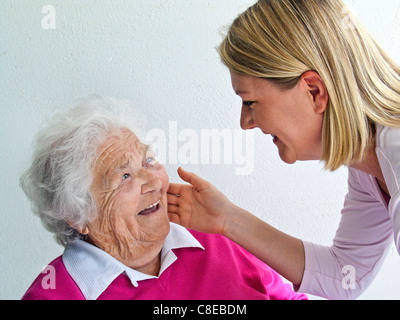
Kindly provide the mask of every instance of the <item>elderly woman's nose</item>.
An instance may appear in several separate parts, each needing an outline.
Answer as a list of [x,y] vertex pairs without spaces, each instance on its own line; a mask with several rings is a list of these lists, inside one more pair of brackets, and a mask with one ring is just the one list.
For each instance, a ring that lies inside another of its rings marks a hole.
[[143,194],[151,192],[159,192],[162,188],[162,181],[158,176],[151,172],[147,170],[143,169],[142,173],[143,181],[141,189],[141,193]]
[[242,109],[240,124],[242,129],[245,130],[250,130],[256,128],[256,125],[254,121],[252,113],[250,108],[246,106],[243,106]]

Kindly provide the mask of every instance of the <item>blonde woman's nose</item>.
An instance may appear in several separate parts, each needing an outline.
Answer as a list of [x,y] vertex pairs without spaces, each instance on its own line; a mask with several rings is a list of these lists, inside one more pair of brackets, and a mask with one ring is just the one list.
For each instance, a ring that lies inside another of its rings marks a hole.
[[252,113],[250,108],[246,106],[243,106],[242,108],[241,119],[240,123],[243,130],[249,130],[254,129],[257,127],[254,121]]

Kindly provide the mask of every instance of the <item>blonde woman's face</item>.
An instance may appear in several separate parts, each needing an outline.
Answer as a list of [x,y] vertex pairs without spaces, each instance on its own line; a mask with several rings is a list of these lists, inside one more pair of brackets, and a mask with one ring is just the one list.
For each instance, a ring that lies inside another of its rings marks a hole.
[[245,130],[259,128],[263,133],[272,135],[274,144],[278,147],[280,158],[290,165],[297,161],[314,160],[320,160],[322,155],[322,134],[323,116],[328,100],[328,95],[317,78],[318,74],[311,72],[301,78],[295,87],[285,91],[269,80],[258,78],[231,72],[232,85],[234,90],[242,99],[241,127]]

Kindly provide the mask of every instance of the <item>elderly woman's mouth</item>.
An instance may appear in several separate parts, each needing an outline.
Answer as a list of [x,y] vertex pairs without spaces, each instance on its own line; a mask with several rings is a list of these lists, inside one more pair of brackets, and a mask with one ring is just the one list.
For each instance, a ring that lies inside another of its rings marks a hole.
[[150,205],[138,213],[138,215],[148,215],[158,210],[160,206],[160,200],[158,200],[158,201]]

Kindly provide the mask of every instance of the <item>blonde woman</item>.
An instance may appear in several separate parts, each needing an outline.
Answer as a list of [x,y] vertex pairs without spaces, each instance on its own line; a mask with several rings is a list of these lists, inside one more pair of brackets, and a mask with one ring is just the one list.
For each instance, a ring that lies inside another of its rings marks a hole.
[[231,72],[233,89],[243,100],[241,125],[244,130],[259,128],[266,134],[272,135],[282,160],[289,164],[306,160],[321,160],[329,170],[333,171],[344,165],[349,168],[349,190],[342,213],[342,219],[332,246],[327,247],[305,242],[283,233],[236,206],[211,184],[192,173],[179,169],[179,176],[191,185],[170,184],[168,200],[170,219],[187,227],[210,233],[222,234],[241,245],[292,282],[298,291],[332,299],[355,299],[371,284],[377,274],[394,239],[400,252],[400,69],[382,50],[367,31],[355,19],[349,20],[348,11],[341,0],[260,0],[236,19],[219,49],[222,60]]

